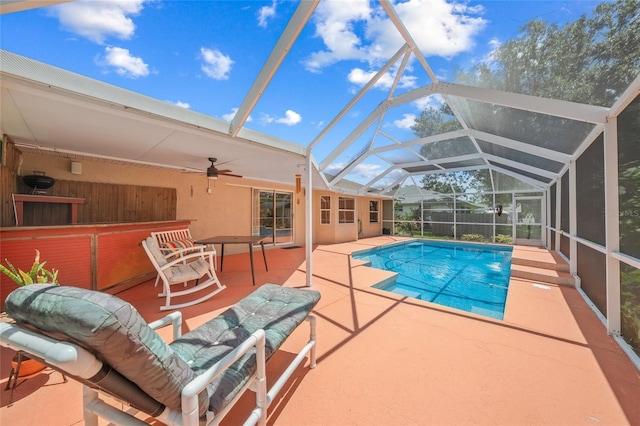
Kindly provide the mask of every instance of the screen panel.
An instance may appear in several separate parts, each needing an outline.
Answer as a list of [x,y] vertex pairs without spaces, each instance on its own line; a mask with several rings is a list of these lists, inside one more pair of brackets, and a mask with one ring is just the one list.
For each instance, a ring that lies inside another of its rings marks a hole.
[[605,246],[605,207],[604,172],[604,138],[602,133],[579,158],[576,163],[576,203],[576,215],[577,219],[576,230],[578,236],[601,245]]

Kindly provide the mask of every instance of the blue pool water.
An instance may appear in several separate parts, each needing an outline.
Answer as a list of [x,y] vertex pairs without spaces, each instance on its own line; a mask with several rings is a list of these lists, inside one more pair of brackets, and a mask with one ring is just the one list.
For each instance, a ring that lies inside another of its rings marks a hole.
[[397,281],[376,287],[384,290],[497,319],[503,318],[510,275],[512,248],[508,247],[480,245],[464,243],[432,241],[414,241],[355,253],[352,258],[369,261],[373,267],[398,273]]

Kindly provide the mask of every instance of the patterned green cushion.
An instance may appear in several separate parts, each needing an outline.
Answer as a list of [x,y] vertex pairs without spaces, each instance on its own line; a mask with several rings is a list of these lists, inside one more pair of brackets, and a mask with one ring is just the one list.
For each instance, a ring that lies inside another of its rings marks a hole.
[[[46,284],[34,284],[16,289],[7,297],[5,306],[7,313],[19,323],[28,323],[47,334],[59,336],[60,333],[96,354],[101,359],[128,379],[139,386],[144,392],[159,402],[172,409],[179,410],[181,403],[180,395],[184,386],[195,378],[196,374],[144,320],[132,305],[110,294],[68,286],[54,286]],[[206,411],[207,394],[203,391],[199,396],[201,415]]]
[[[170,344],[171,347],[198,375],[208,369],[257,330],[264,329],[266,334],[266,356],[268,360],[299,324],[303,322],[320,298],[320,293],[314,290],[290,288],[272,284],[265,284],[221,314]],[[256,369],[256,362],[253,350],[242,357],[211,384],[209,409],[215,413],[219,412],[232,400]]]

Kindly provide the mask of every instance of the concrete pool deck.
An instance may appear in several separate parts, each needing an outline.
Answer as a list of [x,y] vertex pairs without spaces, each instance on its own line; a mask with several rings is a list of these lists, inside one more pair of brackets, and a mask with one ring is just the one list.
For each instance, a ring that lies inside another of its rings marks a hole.
[[[390,273],[352,263],[351,252],[404,240],[400,237],[383,236],[341,244],[315,247],[313,257],[313,286],[323,294],[314,312],[318,319],[318,368],[300,367],[269,409],[269,425],[468,425],[640,425],[640,373],[610,336],[575,288],[512,277],[503,322],[370,288]],[[59,373],[49,371],[17,387],[12,407],[8,407],[8,391],[1,392],[0,423],[4,425],[82,425],[81,386],[72,381],[62,385]],[[211,300],[183,310],[186,326],[183,331],[198,326],[253,290],[246,254],[226,256],[224,270],[219,277],[228,288]],[[304,248],[267,250],[269,273],[256,264],[256,281],[277,283],[288,286],[303,286],[305,278]],[[152,280],[117,295],[135,305],[148,322],[163,316]],[[306,326],[296,331],[269,363],[268,370],[275,373],[292,357],[307,336]],[[249,392],[236,405],[223,424],[236,425],[248,415],[253,394]],[[11,351],[2,348],[2,388],[6,382]],[[522,256],[553,258],[545,249],[522,248]]]

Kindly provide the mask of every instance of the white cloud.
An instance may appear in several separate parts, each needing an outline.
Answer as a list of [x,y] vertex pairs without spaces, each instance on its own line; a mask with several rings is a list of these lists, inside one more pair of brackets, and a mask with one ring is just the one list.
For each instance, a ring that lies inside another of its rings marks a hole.
[[[342,60],[361,60],[375,64],[392,56],[404,42],[394,25],[381,8],[371,9],[367,0],[349,1],[349,7],[344,7],[344,3],[331,1],[321,3],[316,11],[316,35],[323,39],[326,49],[312,53],[305,63],[308,70],[318,72],[323,67]],[[465,3],[451,2],[444,0],[409,0],[394,5],[395,10],[425,56],[435,55],[445,57],[451,57],[472,47],[474,43],[473,37],[487,24],[481,16],[484,10],[481,6],[471,6]]]
[[292,126],[300,123],[302,119],[301,115],[292,110],[287,110],[284,117],[277,118],[267,114],[262,114],[261,121],[265,124],[275,123],[284,124],[288,126]]
[[[362,86],[369,82],[375,75],[378,71],[368,71],[358,68],[353,68],[347,76],[349,82]],[[386,89],[391,88],[395,77],[391,72],[387,72],[379,78],[374,87],[382,88]],[[403,75],[400,79],[398,86],[400,88],[411,88],[416,87],[416,82],[417,78],[415,76]]]
[[276,123],[284,124],[288,126],[292,126],[296,124],[300,123],[302,118],[301,115],[292,110],[287,110],[285,113],[285,117],[276,119]]
[[115,72],[119,75],[132,78],[145,77],[149,75],[149,71],[148,66],[141,58],[132,56],[128,49],[116,47],[105,47],[105,55],[103,59],[99,61],[99,64],[106,66],[115,68]]
[[443,99],[439,96],[435,95],[433,96],[429,96],[418,99],[413,102],[417,109],[421,111],[429,107],[438,109],[442,105]]
[[273,18],[276,14],[276,4],[277,6],[276,0],[274,0],[271,6],[264,6],[259,9],[258,14],[258,26],[265,28],[267,27],[267,22],[269,18]]
[[[232,121],[236,114],[238,110],[237,106],[236,108],[232,108],[231,112],[226,114],[223,114],[222,117],[225,121]],[[252,121],[252,117],[249,115],[246,120],[246,122],[250,122]]]
[[130,39],[135,31],[135,25],[131,17],[140,13],[146,0],[111,0],[107,1],[89,0],[77,0],[51,8],[51,12],[60,22],[63,28],[99,44],[103,44],[106,38],[112,36],[122,40]]
[[403,118],[398,120],[394,120],[393,123],[396,127],[403,129],[410,129],[415,123],[416,116],[414,114],[406,113],[407,114],[403,114]]
[[183,108],[188,109],[190,108],[190,104],[185,102],[179,101],[174,102],[174,104],[178,106]]
[[231,70],[231,66],[234,62],[229,56],[225,55],[216,49],[210,49],[202,47],[200,50],[201,56],[204,62],[201,66],[202,71],[209,77],[218,80],[225,80],[229,78],[229,74]]
[[[347,176],[347,179],[361,183],[366,183],[378,176],[383,171],[382,166],[375,164],[363,164],[361,163],[351,170]],[[336,175],[342,171],[348,165],[345,163],[334,163],[327,167],[324,171],[331,175]]]
[[356,59],[366,59],[366,51],[362,49],[360,39],[355,33],[354,27],[356,23],[367,20],[371,14],[368,0],[351,0],[346,8],[344,2],[333,1],[321,2],[315,12],[316,35],[323,39],[327,50],[312,53],[304,63],[309,71],[318,71],[325,66],[341,60]]

